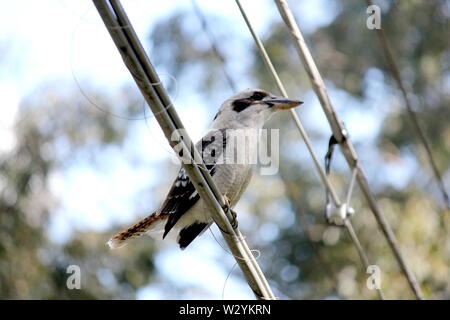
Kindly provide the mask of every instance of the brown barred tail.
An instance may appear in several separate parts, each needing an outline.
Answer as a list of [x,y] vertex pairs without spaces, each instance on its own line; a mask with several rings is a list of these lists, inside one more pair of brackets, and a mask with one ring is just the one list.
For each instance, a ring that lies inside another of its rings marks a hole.
[[127,241],[131,239],[142,235],[148,232],[157,231],[161,230],[155,230],[158,224],[160,225],[162,231],[163,225],[158,222],[165,222],[168,216],[167,214],[159,214],[153,213],[132,226],[122,231],[111,238],[107,243],[110,248],[113,249],[119,248],[125,245]]

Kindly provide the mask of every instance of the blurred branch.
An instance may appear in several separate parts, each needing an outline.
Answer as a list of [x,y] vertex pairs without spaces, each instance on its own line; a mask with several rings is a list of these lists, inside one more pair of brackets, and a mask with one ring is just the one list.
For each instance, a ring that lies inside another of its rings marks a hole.
[[225,76],[230,87],[233,93],[237,93],[237,88],[234,81],[231,76],[226,67],[226,61],[217,44],[216,37],[215,39],[213,32],[209,28],[206,18],[198,5],[196,0],[192,0],[192,4],[195,12],[197,16],[200,21],[202,28],[204,32],[207,36],[209,40],[213,53],[218,59],[221,63],[222,68]]
[[318,97],[329,122],[335,139],[339,142],[344,156],[350,168],[357,169],[357,177],[359,185],[367,201],[395,256],[413,292],[417,299],[423,299],[423,294],[414,275],[405,260],[401,252],[395,236],[392,230],[370,189],[368,182],[362,169],[359,165],[356,152],[348,136],[347,131],[338,117],[332,105],[329,97],[322,77],[306,44],[294,17],[285,0],[275,0],[277,6],[281,16],[290,32],[296,47],[299,56],[311,81],[313,89]]
[[[144,50],[123,8],[118,0],[94,0],[95,5],[122,57],[125,64],[129,70],[161,127],[170,145],[174,147],[178,142],[172,141],[171,137],[174,132],[185,129],[154,68]],[[228,210],[224,212],[225,202],[223,197],[214,183],[201,157],[189,137],[185,133],[181,142],[186,150],[190,150],[190,163],[181,162],[199,194],[210,209],[214,220],[219,227],[230,249],[246,278],[249,285],[258,299],[276,299],[267,281],[240,231],[233,228],[231,222],[233,218]]]
[[[390,70],[395,81],[402,94],[408,114],[416,132],[420,142],[424,148],[427,158],[436,180],[439,189],[442,195],[446,209],[450,211],[450,198],[447,192],[443,181],[442,176],[432,152],[430,144],[423,130],[420,125],[417,115],[413,109],[399,70],[383,28],[381,27],[376,29],[377,35]],[[366,0],[368,6],[373,5],[372,0]]]

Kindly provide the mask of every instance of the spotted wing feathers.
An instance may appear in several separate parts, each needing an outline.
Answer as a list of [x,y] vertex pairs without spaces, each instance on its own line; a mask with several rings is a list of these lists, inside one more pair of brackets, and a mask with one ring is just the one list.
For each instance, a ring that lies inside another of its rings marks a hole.
[[[157,223],[160,227],[161,222],[165,223],[163,237],[164,238],[180,219],[200,198],[194,186],[190,180],[184,168],[181,168],[161,208],[156,212],[132,226],[114,236],[107,244],[112,248],[117,248],[123,246],[127,240],[155,230]],[[216,170],[215,164],[225,148],[226,144],[226,131],[223,129],[210,131],[196,146],[201,152],[207,168],[213,177]],[[183,228],[180,232],[178,239],[181,248],[185,248],[188,245],[200,234],[207,228],[208,224],[202,223],[194,223],[193,225]]]

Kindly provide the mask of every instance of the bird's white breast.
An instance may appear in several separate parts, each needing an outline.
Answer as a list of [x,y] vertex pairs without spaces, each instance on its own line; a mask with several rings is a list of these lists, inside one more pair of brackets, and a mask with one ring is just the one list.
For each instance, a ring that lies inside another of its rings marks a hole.
[[[257,150],[257,141],[258,137],[249,137],[247,136],[242,140],[242,130],[235,130],[227,129],[227,142],[222,154],[222,158],[218,159],[218,162],[215,166],[215,172],[212,178],[218,187],[222,194],[228,198],[232,208],[237,203],[250,182],[252,174],[252,170],[256,158],[252,156]],[[189,225],[195,222],[211,222],[211,217],[210,212],[201,198],[180,220],[176,227]]]

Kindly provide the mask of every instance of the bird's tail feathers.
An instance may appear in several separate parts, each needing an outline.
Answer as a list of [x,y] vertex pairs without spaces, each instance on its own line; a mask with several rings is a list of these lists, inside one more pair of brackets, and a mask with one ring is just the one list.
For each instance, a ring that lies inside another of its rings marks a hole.
[[110,248],[113,249],[119,248],[124,246],[132,239],[147,233],[154,236],[162,233],[168,216],[167,214],[158,214],[155,212],[135,224],[113,236],[107,243]]

